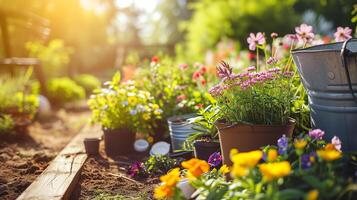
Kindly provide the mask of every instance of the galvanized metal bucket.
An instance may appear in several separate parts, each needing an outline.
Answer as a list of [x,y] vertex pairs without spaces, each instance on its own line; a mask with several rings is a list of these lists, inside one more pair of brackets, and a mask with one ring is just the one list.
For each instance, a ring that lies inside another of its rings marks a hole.
[[186,114],[188,115],[175,116],[168,118],[168,122],[171,140],[172,148],[173,151],[180,150],[182,149],[182,146],[188,136],[197,131],[191,128],[194,126],[187,121],[190,117],[191,118],[196,116],[193,114]]
[[348,41],[314,46],[309,48],[293,50],[292,54],[303,84],[308,93],[312,124],[313,128],[318,128],[325,131],[325,138],[328,142],[335,135],[341,139],[343,151],[357,151],[357,39],[349,39]]

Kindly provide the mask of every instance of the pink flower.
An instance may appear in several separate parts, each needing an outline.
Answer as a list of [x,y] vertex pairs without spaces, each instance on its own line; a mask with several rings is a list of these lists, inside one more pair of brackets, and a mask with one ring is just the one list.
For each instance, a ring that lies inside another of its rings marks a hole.
[[310,131],[309,132],[309,136],[314,139],[318,139],[321,140],[325,133],[325,132],[319,129],[315,129]]
[[221,85],[217,85],[209,89],[209,91],[208,91],[211,95],[216,96],[221,94],[223,90],[222,86]]
[[351,35],[352,31],[353,30],[348,27],[342,28],[344,27],[338,27],[336,32],[334,33],[335,41],[337,42],[341,42],[349,39],[353,37]]
[[278,61],[278,59],[274,57],[269,57],[269,58],[266,63],[269,65],[272,65],[277,63]]
[[313,27],[306,24],[301,24],[300,26],[295,28],[296,33],[298,38],[301,40],[308,42],[309,42],[314,38]]
[[201,85],[204,86],[206,85],[206,80],[204,79],[201,80]]
[[256,69],[256,67],[255,66],[251,66],[247,68],[247,71],[255,71]]
[[184,63],[183,63],[179,65],[179,68],[183,70],[187,69],[189,66],[188,64]]
[[249,49],[253,51],[256,49],[257,44],[260,45],[266,44],[265,43],[266,41],[263,33],[259,32],[255,35],[254,33],[250,33],[250,35],[247,39],[247,41],[249,45]]
[[193,80],[197,80],[201,75],[199,71],[197,71],[193,73],[192,78]]
[[275,39],[276,38],[278,37],[278,34],[274,32],[272,33],[271,34],[271,38]]
[[340,140],[337,136],[334,136],[331,141],[331,142],[335,147],[337,150],[341,151],[342,142]]
[[202,65],[200,69],[201,74],[205,74],[207,71],[207,67],[203,65]]
[[177,96],[176,101],[178,103],[186,99],[187,98],[186,95],[182,94],[182,95]]

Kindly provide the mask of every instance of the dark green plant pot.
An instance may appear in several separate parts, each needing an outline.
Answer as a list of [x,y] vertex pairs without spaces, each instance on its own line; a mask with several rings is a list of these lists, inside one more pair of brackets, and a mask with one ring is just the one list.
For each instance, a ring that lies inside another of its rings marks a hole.
[[209,156],[216,152],[220,152],[220,143],[218,142],[197,141],[196,141],[195,141],[193,145],[194,147],[194,153],[195,157],[199,159],[208,161]]
[[136,137],[135,133],[127,129],[113,129],[103,128],[104,136],[104,141],[105,151],[107,155],[126,155],[132,152],[133,152],[133,145],[135,141],[135,137]]
[[99,147],[100,139],[98,138],[85,138],[84,140],[85,150],[88,155],[98,155],[99,153]]

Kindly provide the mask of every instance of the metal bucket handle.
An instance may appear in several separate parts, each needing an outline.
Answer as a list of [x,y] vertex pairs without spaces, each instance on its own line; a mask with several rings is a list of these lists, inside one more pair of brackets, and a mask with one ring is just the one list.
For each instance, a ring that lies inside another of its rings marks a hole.
[[354,93],[351,81],[350,75],[347,64],[346,59],[346,57],[350,54],[351,54],[350,50],[349,50],[346,48],[348,43],[349,42],[353,39],[351,38],[350,38],[343,43],[340,55],[341,57],[342,65],[344,66],[346,75],[347,78],[350,91],[355,102],[357,103],[357,97]]

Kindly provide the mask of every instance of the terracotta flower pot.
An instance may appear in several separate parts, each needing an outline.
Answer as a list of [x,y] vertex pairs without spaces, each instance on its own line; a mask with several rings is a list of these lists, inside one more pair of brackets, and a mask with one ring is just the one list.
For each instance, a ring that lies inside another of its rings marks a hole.
[[214,153],[218,151],[220,151],[220,143],[216,142],[197,141],[195,141],[193,145],[194,147],[194,153],[195,157],[199,159],[208,161],[208,158]]
[[133,132],[127,129],[111,129],[103,128],[104,134],[104,144],[107,155],[125,155],[131,152],[133,152],[133,145],[135,141],[136,134]]
[[284,134],[290,137],[292,135],[295,125],[295,120],[290,120],[288,124],[284,125],[251,125],[241,124],[229,125],[222,123],[215,123],[219,133],[219,138],[221,146],[221,150],[223,159],[223,164],[232,165],[230,158],[230,150],[235,148],[242,152],[254,150],[258,149],[263,146],[270,145],[275,145],[280,137]]

